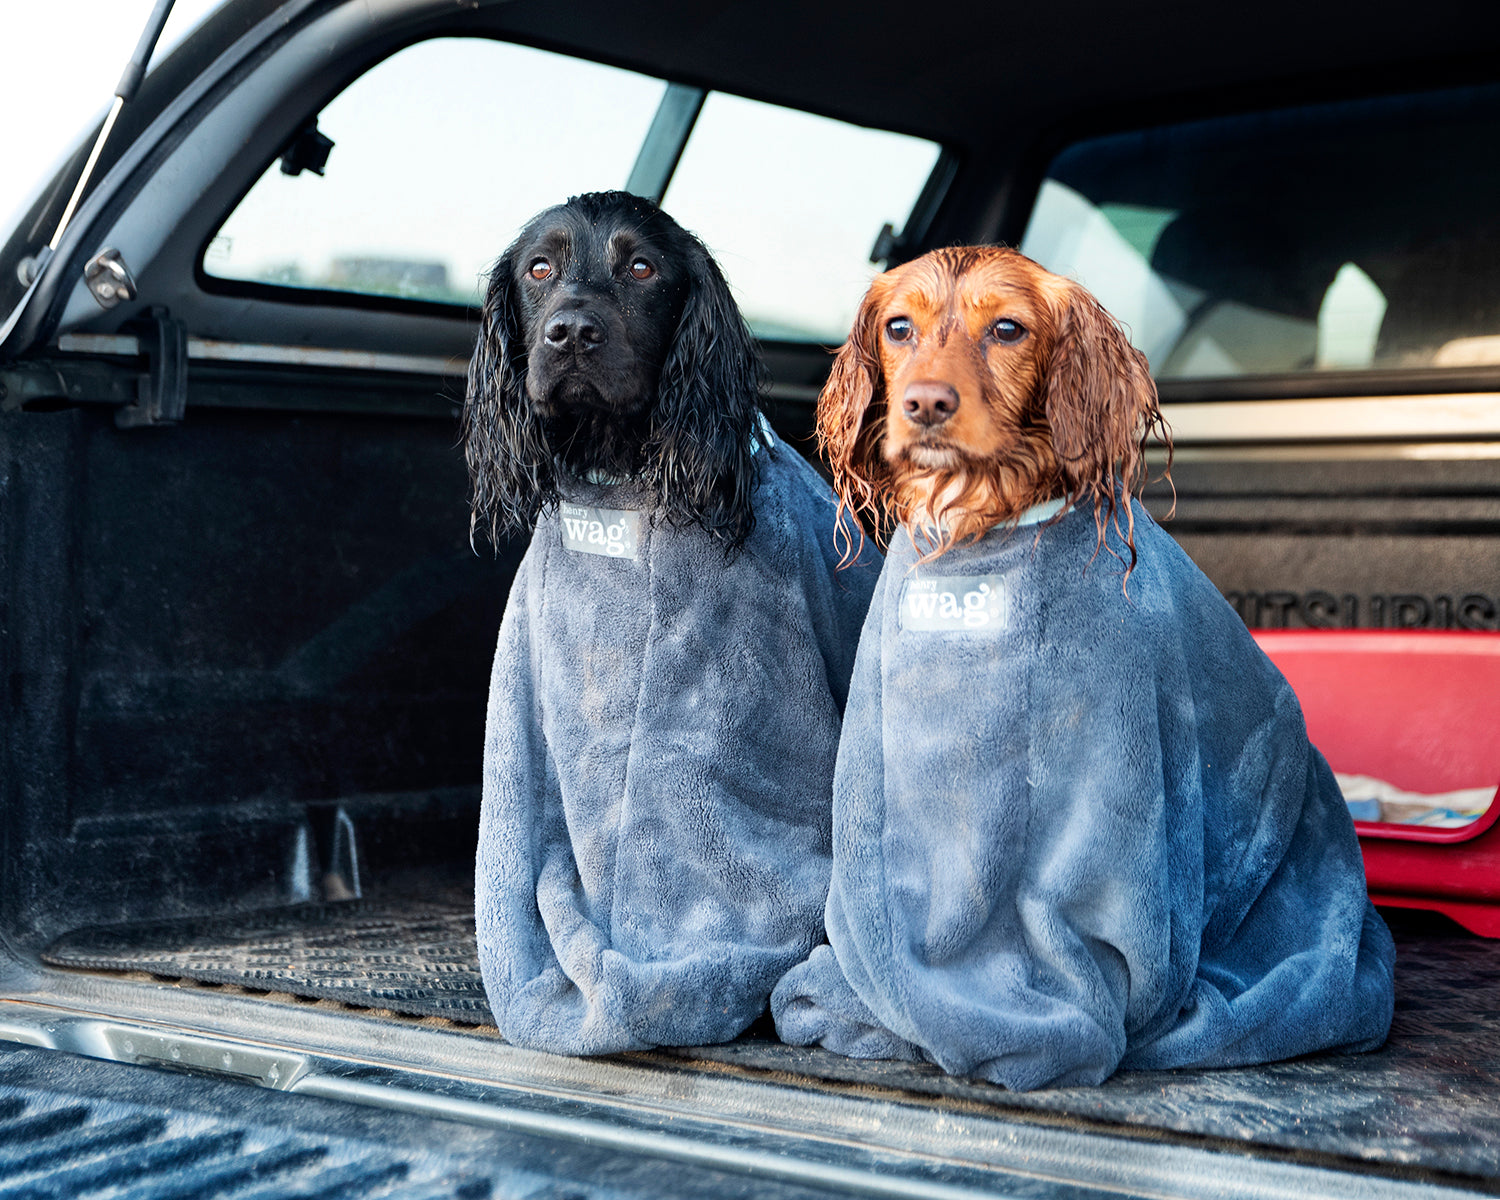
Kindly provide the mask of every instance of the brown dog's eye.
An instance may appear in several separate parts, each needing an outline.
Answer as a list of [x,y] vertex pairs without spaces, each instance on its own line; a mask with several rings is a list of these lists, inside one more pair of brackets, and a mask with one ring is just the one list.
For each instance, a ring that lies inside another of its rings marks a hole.
[[887,337],[894,342],[905,342],[913,336],[914,328],[910,320],[899,316],[887,322],[885,329]]
[[649,262],[641,258],[637,258],[631,264],[630,269],[633,277],[639,280],[645,280],[655,274],[655,269]]
[[1005,318],[997,321],[992,327],[993,336],[1002,343],[1014,343],[1026,336],[1027,330],[1017,322],[1011,319]]
[[546,258],[537,258],[531,262],[528,271],[531,277],[539,280],[548,278],[552,272],[552,266]]

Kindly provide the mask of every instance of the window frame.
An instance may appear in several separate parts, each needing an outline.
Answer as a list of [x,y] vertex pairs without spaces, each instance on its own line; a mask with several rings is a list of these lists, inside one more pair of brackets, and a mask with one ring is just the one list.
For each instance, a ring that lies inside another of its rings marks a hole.
[[[286,137],[235,192],[231,202],[223,206],[192,256],[194,285],[208,295],[276,304],[367,311],[473,322],[478,319],[479,305],[326,288],[298,287],[212,275],[205,266],[208,249],[230,217],[269,170],[280,160],[291,138],[361,77],[412,46],[445,38],[464,38],[525,48],[639,74],[665,84],[665,90],[623,191],[636,183],[653,185],[646,197],[660,204],[709,94],[716,92],[862,128],[922,138],[938,147],[934,163],[901,230],[892,237],[876,236],[869,261],[889,267],[919,252],[959,171],[963,159],[952,146],[929,135],[873,126],[861,126],[844,117],[788,105],[782,102],[646,70],[636,65],[588,56],[531,39],[449,28],[431,28],[387,46],[346,71],[291,123]],[[756,336],[758,341],[794,353],[820,347],[822,342]]]

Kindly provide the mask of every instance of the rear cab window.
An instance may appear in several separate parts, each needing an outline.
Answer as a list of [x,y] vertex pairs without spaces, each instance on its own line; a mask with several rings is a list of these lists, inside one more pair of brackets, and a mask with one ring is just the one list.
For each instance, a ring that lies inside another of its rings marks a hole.
[[[502,41],[450,37],[412,45],[376,65],[323,107],[230,213],[203,251],[200,274],[208,288],[319,292],[455,305],[478,305],[484,273],[531,214],[580,192],[623,188],[656,198],[681,224],[699,234],[719,259],[756,334],[781,341],[841,342],[875,267],[870,255],[885,224],[902,229],[941,157],[936,143],[715,92],[709,93],[608,66]],[[859,169],[873,160],[883,164],[878,174]]]
[[1083,282],[1122,321],[1162,382],[1295,375],[1310,383],[1331,373],[1500,368],[1500,160],[1500,87],[1486,86],[1295,108],[1139,130],[1075,143],[1053,160],[1019,248],[1045,266]]

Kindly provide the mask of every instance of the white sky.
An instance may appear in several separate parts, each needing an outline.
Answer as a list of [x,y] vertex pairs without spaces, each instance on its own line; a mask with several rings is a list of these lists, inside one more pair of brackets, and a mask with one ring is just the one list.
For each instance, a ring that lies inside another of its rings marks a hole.
[[[112,100],[114,89],[154,7],[154,0],[0,0],[0,45],[6,52],[0,75],[0,171],[0,227],[9,229],[18,210],[77,141],[85,126],[100,118]],[[219,4],[220,0],[177,0],[152,60],[156,61]]]

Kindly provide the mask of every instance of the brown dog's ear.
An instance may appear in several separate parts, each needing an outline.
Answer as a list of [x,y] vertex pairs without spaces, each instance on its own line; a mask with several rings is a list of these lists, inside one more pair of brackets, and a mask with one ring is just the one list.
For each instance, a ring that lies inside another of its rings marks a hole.
[[[1107,523],[1112,523],[1129,548],[1131,570],[1136,563],[1130,495],[1144,485],[1146,474],[1144,447],[1148,434],[1154,429],[1171,450],[1154,385],[1145,356],[1131,345],[1117,321],[1082,287],[1071,283],[1066,290],[1066,306],[1042,388],[1042,401],[1071,506],[1093,505],[1102,546]],[[1119,505],[1125,506],[1125,529],[1120,526]]]
[[834,489],[840,501],[836,534],[846,563],[858,555],[843,521],[847,512],[858,525],[861,513],[867,514],[873,532],[878,530],[884,515],[886,468],[879,452],[885,394],[879,351],[879,318],[890,289],[884,278],[877,278],[865,295],[846,343],[838,352],[817,404],[817,433],[819,448],[833,473]]

